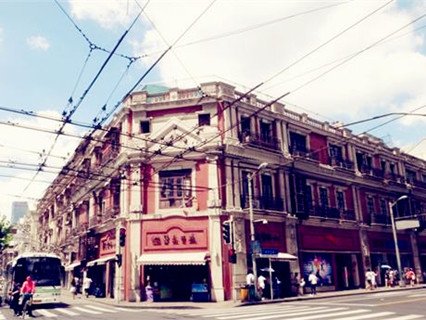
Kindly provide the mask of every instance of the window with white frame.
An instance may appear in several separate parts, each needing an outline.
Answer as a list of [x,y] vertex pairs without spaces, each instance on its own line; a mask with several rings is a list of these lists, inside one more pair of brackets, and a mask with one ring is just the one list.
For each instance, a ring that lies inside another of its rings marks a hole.
[[337,190],[336,193],[336,201],[337,209],[340,211],[344,211],[345,209],[345,195],[343,191],[341,190]]
[[372,196],[367,196],[367,213],[370,214],[374,214],[375,209],[374,206],[374,200]]
[[384,199],[380,199],[380,214],[385,215],[389,214],[388,213],[387,201]]
[[160,191],[160,200],[159,207],[160,209],[175,208],[190,207],[192,206],[191,169],[183,169],[181,170],[174,170],[162,171],[159,173]]
[[327,208],[329,205],[328,196],[328,192],[327,188],[323,187],[320,187],[319,190],[319,195],[320,207],[325,208]]

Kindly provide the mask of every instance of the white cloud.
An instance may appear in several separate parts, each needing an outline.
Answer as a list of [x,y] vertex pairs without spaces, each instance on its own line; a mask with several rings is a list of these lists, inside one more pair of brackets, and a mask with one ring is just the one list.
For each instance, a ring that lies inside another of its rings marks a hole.
[[[107,0],[97,1],[75,0],[70,0],[71,11],[73,16],[80,20],[86,19],[95,21],[103,27],[107,29],[112,29],[117,26],[123,26],[128,24],[130,20],[134,20],[135,14],[141,9],[132,1],[127,1]],[[140,5],[143,5],[142,0]]]
[[50,48],[50,44],[46,38],[42,36],[38,35],[36,36],[32,36],[28,38],[27,39],[26,41],[28,46],[32,49],[46,51]]
[[[362,50],[418,17],[424,12],[424,3],[414,2],[404,9],[394,1],[329,44],[287,70],[260,88],[263,93],[276,97],[288,91],[292,92],[285,100],[311,110],[311,114],[320,114],[332,119],[350,121],[388,112],[404,112],[411,105],[426,104],[426,72],[426,57],[422,50],[425,30],[414,32],[422,21],[403,30],[385,42],[365,52],[298,91],[294,90],[327,70],[330,66],[302,76],[307,71]],[[199,82],[205,81],[208,74],[249,88],[271,77],[355,22],[387,2],[385,1],[352,1],[322,10],[302,15],[231,36],[232,31],[251,27],[305,11],[336,3],[331,2],[263,1],[219,1],[215,3],[178,43],[175,50],[180,62],[169,52],[156,68],[161,76],[160,81],[181,85],[180,79],[194,78]],[[156,31],[148,22],[146,29],[131,40],[135,56],[150,52],[156,53],[143,61],[145,67],[150,65],[167,46],[159,36],[157,30],[171,45],[204,9],[211,1],[164,1],[150,1],[145,12],[157,27]],[[78,16],[92,19],[106,27],[107,16],[111,18],[109,25],[126,22],[125,3],[118,1],[108,1],[102,6],[97,7],[92,3],[72,1],[72,11]],[[229,35],[215,40],[184,46],[188,43],[225,33]],[[410,121],[403,121],[404,125],[412,125]]]
[[[0,188],[3,192],[0,201],[0,213],[10,217],[11,205],[12,201],[28,201],[31,209],[35,207],[35,202],[31,199],[38,199],[43,195],[45,188],[49,186],[48,182],[53,180],[59,170],[52,167],[57,167],[61,168],[65,163],[68,154],[72,154],[80,140],[65,136],[60,136],[46,164],[45,170],[39,172],[33,182],[30,181],[35,177],[37,165],[43,160],[42,155],[46,153],[53,142],[55,135],[32,130],[9,126],[1,125],[3,141],[13,141],[13,144],[0,144],[0,165],[3,169],[0,179]],[[14,118],[10,117],[7,121],[14,123],[19,123],[20,126],[28,126],[53,131],[59,128],[60,123],[36,118]],[[39,113],[51,117],[61,118],[58,113],[50,111],[39,112]],[[75,128],[67,126],[66,133],[77,134]],[[21,164],[33,164],[30,166],[25,166]],[[13,169],[19,166],[21,169]],[[8,166],[12,168],[4,168]]]

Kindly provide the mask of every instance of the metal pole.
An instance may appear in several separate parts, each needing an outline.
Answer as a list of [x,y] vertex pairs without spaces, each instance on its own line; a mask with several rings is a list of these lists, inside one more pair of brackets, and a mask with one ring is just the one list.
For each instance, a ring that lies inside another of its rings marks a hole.
[[253,174],[249,174],[248,177],[248,187],[249,207],[250,229],[251,250],[252,260],[252,264],[254,279],[254,287],[255,297],[257,297],[257,270],[255,253],[253,252],[254,246],[255,237],[254,222],[253,206],[252,191],[252,182]]
[[391,221],[392,227],[395,250],[397,262],[397,266],[399,275],[399,286],[403,287],[403,277],[401,264],[400,255],[397,237],[397,233],[395,224],[393,210],[393,206],[398,202],[391,203],[389,200],[389,208]]
[[272,301],[274,299],[273,292],[273,285],[274,281],[272,277],[272,271],[271,258],[269,258],[269,274],[270,290],[270,296]]

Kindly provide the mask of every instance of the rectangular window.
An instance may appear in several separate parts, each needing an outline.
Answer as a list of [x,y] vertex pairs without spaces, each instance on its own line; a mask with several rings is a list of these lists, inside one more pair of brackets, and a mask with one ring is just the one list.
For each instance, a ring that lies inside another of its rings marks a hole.
[[416,180],[416,172],[411,170],[406,170],[406,176],[407,182],[412,183]]
[[368,196],[367,199],[367,213],[370,214],[374,214],[375,209],[374,208],[374,200],[372,196]]
[[341,161],[343,159],[342,148],[341,146],[330,144],[329,147],[330,157],[331,157],[337,160]]
[[394,163],[390,163],[389,165],[389,169],[392,175],[394,175],[396,173],[395,170],[395,164]]
[[290,133],[290,151],[293,155],[294,152],[302,152],[306,153],[307,151],[306,141],[306,137],[303,135],[297,133],[291,132]]
[[192,192],[191,183],[191,169],[186,169],[184,170],[175,170],[163,171],[159,173],[160,187],[160,209],[172,208],[187,207],[192,207],[192,200],[191,196]]
[[336,193],[337,207],[340,211],[344,211],[345,209],[345,199],[344,192],[342,191],[337,191]]
[[151,129],[151,125],[150,120],[144,120],[140,121],[140,132],[143,133],[150,133]]
[[262,141],[266,142],[270,142],[271,140],[272,132],[271,128],[271,124],[270,123],[266,123],[262,122],[260,124],[260,137]]
[[387,203],[385,199],[380,199],[380,213],[383,215],[387,215],[388,213],[387,207]]
[[198,125],[201,126],[210,126],[210,115],[209,113],[207,114],[199,114],[198,117]]
[[250,121],[250,117],[248,117],[242,116],[241,119],[241,123],[240,121],[241,127],[241,132],[244,133],[248,133],[248,135],[251,131]]
[[320,205],[322,208],[326,208],[330,205],[327,204],[329,203],[328,198],[328,190],[326,188],[322,187],[320,187],[319,190],[320,201]]

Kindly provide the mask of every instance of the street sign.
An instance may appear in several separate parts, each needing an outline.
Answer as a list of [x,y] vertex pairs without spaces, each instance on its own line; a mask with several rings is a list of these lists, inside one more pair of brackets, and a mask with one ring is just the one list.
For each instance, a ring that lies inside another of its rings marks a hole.
[[268,255],[277,255],[279,251],[278,249],[267,249],[265,248],[261,250],[261,254]]
[[262,251],[260,243],[258,240],[255,240],[251,242],[251,250],[252,254],[259,255],[257,254],[261,254]]
[[419,220],[417,219],[405,219],[401,220],[396,220],[395,222],[396,228],[397,230],[412,229],[419,228],[420,226]]

